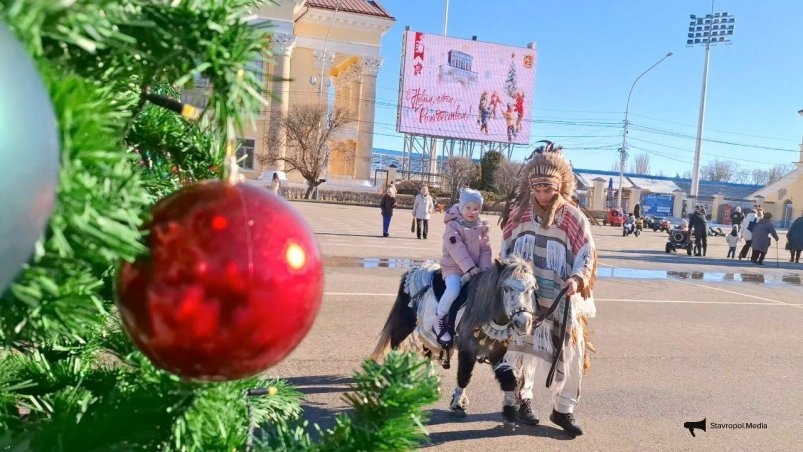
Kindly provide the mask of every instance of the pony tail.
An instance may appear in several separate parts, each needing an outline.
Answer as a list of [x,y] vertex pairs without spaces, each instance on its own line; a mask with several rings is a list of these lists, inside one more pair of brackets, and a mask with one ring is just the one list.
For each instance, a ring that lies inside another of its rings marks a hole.
[[377,362],[383,359],[391,348],[394,332],[405,328],[404,323],[404,311],[412,309],[408,305],[410,298],[405,291],[405,283],[407,275],[413,270],[409,270],[402,274],[396,299],[391,309],[382,331],[380,333],[378,341],[371,355],[371,359]]

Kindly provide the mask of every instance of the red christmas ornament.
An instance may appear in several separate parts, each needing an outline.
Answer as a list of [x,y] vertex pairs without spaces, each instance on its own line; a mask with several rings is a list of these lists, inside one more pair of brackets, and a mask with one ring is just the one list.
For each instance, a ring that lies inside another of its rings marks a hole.
[[137,346],[156,366],[185,378],[215,381],[238,379],[254,375],[280,361],[295,348],[309,330],[318,311],[323,291],[323,272],[321,258],[313,235],[301,217],[284,201],[267,190],[243,184],[229,184],[222,181],[210,181],[186,187],[159,202],[153,209],[148,238],[150,253],[122,266],[118,278],[118,306],[126,329]]

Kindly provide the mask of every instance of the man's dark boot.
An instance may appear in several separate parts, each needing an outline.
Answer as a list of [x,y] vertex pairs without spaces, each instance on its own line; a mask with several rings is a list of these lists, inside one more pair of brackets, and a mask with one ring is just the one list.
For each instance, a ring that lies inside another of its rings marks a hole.
[[583,435],[584,432],[574,418],[573,413],[559,413],[553,409],[550,419],[553,423],[561,427],[568,434],[573,437]]
[[706,254],[707,246],[703,246],[702,249],[702,256],[706,256]]
[[532,408],[532,399],[525,399],[521,401],[518,412],[518,420],[524,424],[533,425],[537,425],[539,421]]
[[504,405],[502,413],[504,421],[512,424],[516,423],[517,417],[517,411],[515,406],[508,405]]

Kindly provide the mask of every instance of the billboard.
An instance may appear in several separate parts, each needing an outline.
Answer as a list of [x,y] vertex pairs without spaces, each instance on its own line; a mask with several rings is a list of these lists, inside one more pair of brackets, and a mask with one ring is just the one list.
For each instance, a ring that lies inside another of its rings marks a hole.
[[664,216],[662,217],[673,216],[674,196],[670,194],[651,193],[649,194],[643,194],[641,198],[641,212],[642,216],[646,215],[659,216]]
[[536,50],[428,34],[407,30],[403,36],[404,46],[397,131],[404,133],[483,141],[529,144],[532,106],[536,67]]

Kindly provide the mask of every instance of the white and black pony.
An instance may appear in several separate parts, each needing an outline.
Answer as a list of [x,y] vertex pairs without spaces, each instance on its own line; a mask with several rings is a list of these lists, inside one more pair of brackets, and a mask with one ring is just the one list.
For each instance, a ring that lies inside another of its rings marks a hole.
[[[458,354],[457,387],[449,408],[457,416],[464,416],[468,400],[463,390],[469,383],[475,364],[479,361],[487,361],[494,367],[502,361],[507,349],[508,342],[513,335],[530,334],[533,324],[533,311],[535,304],[536,281],[530,263],[513,256],[501,261],[496,261],[493,266],[470,280],[463,286],[460,296],[453,305],[450,314],[450,319],[455,319],[449,329],[455,341],[445,347],[438,342],[432,330],[437,302],[445,287],[438,264],[410,269],[402,275],[397,298],[391,310],[373,354],[375,360],[382,359],[390,348],[396,349],[412,333],[422,344],[422,352],[431,358],[437,353],[444,367],[448,369],[451,354],[456,347]],[[516,377],[510,368],[495,369],[495,374],[503,391],[514,391],[517,385]]]

